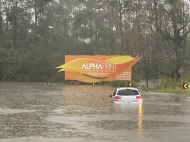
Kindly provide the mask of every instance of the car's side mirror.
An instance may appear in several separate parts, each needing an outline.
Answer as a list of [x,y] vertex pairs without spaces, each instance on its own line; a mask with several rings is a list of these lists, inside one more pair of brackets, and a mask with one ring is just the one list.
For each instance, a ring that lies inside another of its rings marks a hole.
[[110,94],[109,97],[112,98],[112,94]]

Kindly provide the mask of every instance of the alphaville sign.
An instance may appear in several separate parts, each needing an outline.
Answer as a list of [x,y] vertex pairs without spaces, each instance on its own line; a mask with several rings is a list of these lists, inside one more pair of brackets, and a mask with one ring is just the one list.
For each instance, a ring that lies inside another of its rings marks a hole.
[[138,56],[134,58],[130,56],[88,56],[76,55],[78,56],[72,55],[66,55],[65,58],[65,64],[61,65],[56,68],[60,69],[59,72],[61,71],[65,71],[65,80],[75,80],[83,82],[92,83],[94,83],[102,81],[126,80],[131,80],[131,74],[132,66],[139,61],[142,57],[143,56]]
[[82,65],[82,69],[88,69],[86,70],[90,69],[88,70],[92,69],[96,70],[95,69],[97,70],[102,69],[100,70],[107,69],[116,69],[116,65],[118,65],[116,63],[112,64],[106,63],[101,64],[95,63],[87,63]]

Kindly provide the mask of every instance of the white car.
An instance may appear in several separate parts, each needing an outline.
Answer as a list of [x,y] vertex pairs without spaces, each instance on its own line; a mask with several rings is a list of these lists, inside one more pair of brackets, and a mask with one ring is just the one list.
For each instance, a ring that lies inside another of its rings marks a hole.
[[108,96],[112,98],[113,102],[118,103],[127,103],[136,102],[140,103],[142,102],[142,98],[140,93],[138,89],[137,88],[129,87],[119,87],[121,88],[116,88],[115,92],[114,90],[113,96],[112,94]]

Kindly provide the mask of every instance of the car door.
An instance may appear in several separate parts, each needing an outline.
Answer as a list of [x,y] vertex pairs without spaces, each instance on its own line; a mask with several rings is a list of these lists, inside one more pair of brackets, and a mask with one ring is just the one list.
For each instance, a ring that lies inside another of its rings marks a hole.
[[112,100],[114,103],[115,99],[115,97],[117,90],[116,88],[112,96]]

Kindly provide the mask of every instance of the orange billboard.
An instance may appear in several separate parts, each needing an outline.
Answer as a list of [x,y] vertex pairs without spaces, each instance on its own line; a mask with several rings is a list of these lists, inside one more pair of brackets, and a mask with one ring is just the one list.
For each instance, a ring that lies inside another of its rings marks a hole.
[[59,72],[61,71],[65,71],[65,80],[77,80],[83,82],[89,83],[93,83],[103,81],[125,80],[131,80],[131,70],[132,66],[142,58],[142,56],[138,56],[134,58],[130,56],[96,56],[76,55],[66,55],[65,58],[65,64],[63,64],[63,65],[56,67],[60,69]]

